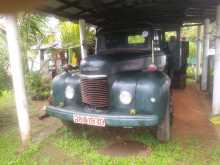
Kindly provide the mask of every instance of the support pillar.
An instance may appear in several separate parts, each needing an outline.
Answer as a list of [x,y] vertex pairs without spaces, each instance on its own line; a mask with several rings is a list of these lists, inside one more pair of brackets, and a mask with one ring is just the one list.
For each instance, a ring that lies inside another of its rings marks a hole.
[[220,114],[220,5],[218,5],[217,8],[216,25],[217,23],[216,30],[217,34],[216,35],[216,43],[215,58],[214,69],[214,73],[213,90],[213,99],[212,108],[212,112],[215,116],[215,114]]
[[204,47],[203,51],[204,49],[203,55],[203,59],[202,74],[201,88],[203,91],[207,90],[207,84],[208,68],[208,61],[209,45],[209,28],[210,20],[207,18],[206,17],[204,24],[204,42],[203,47]]
[[198,26],[197,31],[197,42],[196,57],[196,79],[197,83],[199,81],[199,77],[201,73],[201,51],[202,47],[201,32],[201,26]]
[[7,41],[8,45],[9,57],[11,71],[15,97],[16,106],[18,122],[20,131],[21,139],[23,144],[27,144],[30,138],[30,124],[28,111],[28,107],[26,95],[24,85],[24,80],[22,67],[20,50],[18,41],[17,26],[16,20],[15,16],[11,15],[9,15],[8,17],[7,15],[6,25]]
[[178,43],[181,39],[181,28],[179,27],[176,32],[176,35],[177,37],[176,36]]
[[87,56],[87,51],[85,45],[85,20],[81,19],[79,21],[80,35],[80,40],[81,54],[81,58],[82,60],[86,58]]

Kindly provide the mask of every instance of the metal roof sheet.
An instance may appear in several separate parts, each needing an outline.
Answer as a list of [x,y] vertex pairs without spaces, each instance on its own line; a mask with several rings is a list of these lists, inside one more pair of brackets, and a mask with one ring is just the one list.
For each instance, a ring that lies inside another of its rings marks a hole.
[[216,11],[216,6],[220,4],[220,0],[48,0],[48,3],[40,8],[40,10],[49,13],[72,20],[77,20],[81,18],[85,19],[89,23],[101,27],[112,26],[116,27],[127,26],[137,26],[160,25],[181,25],[184,23],[201,23],[203,19],[207,18],[215,19]]

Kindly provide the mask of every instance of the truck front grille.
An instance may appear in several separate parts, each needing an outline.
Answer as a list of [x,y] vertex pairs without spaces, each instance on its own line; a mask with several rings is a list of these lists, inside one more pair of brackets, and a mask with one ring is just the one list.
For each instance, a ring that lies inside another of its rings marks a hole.
[[81,78],[80,87],[81,85],[81,90],[82,102],[89,105],[94,107],[101,108],[108,107],[109,105],[109,100],[108,98],[109,94],[108,87],[108,83],[107,78],[91,79],[85,78]]

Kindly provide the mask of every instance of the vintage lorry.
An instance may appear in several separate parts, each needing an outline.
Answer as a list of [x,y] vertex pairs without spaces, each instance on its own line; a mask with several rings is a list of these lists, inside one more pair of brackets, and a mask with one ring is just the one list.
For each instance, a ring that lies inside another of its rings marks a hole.
[[79,71],[67,69],[61,74],[55,77],[52,84],[52,103],[47,107],[46,112],[50,115],[75,124],[81,124],[104,127],[124,127],[128,128],[139,127],[152,127],[156,128],[156,137],[162,141],[166,141],[170,139],[170,132],[172,111],[170,106],[171,98],[171,81],[176,71],[181,70],[185,65],[182,59],[188,54],[183,51],[184,46],[183,42],[177,41],[170,43],[165,42],[164,31],[150,27],[136,29],[97,29],[96,33],[97,41],[95,54],[91,55],[81,60]]

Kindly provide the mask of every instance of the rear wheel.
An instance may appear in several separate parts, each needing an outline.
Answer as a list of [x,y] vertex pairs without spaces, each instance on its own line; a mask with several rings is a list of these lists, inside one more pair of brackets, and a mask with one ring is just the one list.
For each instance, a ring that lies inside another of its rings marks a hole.
[[171,132],[171,116],[170,109],[169,107],[165,114],[163,121],[157,126],[156,136],[158,140],[166,142],[166,141],[170,140]]

